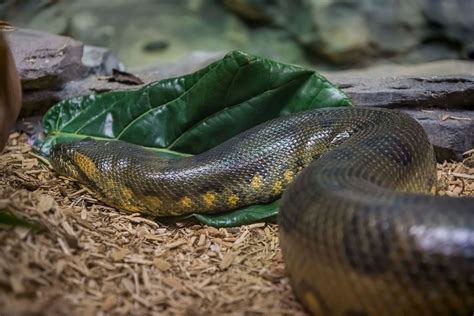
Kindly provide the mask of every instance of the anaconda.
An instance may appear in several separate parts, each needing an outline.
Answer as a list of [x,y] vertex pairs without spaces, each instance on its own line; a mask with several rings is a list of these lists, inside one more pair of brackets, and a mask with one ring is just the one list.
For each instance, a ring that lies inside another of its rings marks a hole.
[[268,202],[283,194],[279,217],[280,241],[288,274],[297,297],[312,313],[320,315],[468,315],[474,311],[474,199],[433,196],[436,180],[434,152],[422,127],[408,115],[392,110],[357,108],[337,108],[308,111],[290,115],[261,124],[202,154],[177,160],[162,159],[141,147],[123,142],[86,140],[75,143],[58,145],[52,150],[51,161],[58,172],[78,179],[109,204],[128,211],[163,215],[230,210],[251,204]]

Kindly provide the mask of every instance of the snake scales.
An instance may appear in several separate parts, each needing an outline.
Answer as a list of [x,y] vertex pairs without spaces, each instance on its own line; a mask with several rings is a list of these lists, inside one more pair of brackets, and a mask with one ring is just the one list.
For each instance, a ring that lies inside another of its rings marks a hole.
[[297,296],[312,313],[328,315],[468,315],[474,311],[474,199],[432,196],[436,180],[435,162],[433,150],[421,126],[407,115],[391,110],[355,108],[338,108],[303,112],[270,121],[255,127],[202,154],[177,160],[161,159],[141,147],[121,142],[88,140],[54,146],[51,157],[52,165],[60,173],[79,179],[108,204],[133,212],[138,211],[159,216],[195,212],[215,212],[273,200],[284,191],[279,217],[281,245],[292,286]]

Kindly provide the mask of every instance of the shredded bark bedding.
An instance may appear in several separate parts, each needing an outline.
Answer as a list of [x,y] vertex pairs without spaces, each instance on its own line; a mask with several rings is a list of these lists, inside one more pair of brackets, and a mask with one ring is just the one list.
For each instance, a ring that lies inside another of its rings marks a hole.
[[[160,314],[278,314],[304,315],[304,311],[293,295],[286,275],[278,240],[278,227],[274,224],[258,224],[222,229],[190,224],[165,226],[148,217],[123,213],[96,200],[75,181],[58,176],[31,154],[26,136],[15,133],[10,136],[8,147],[0,158],[0,209],[5,209],[34,223],[40,229],[20,227],[0,227],[0,315],[20,315],[43,314],[47,315]],[[474,150],[470,150],[462,163],[446,163],[438,165],[439,193],[453,196],[474,195]]]

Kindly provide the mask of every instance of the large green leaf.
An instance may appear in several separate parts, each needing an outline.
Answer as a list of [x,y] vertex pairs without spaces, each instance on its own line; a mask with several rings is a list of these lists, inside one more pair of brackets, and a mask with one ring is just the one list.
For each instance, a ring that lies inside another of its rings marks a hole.
[[[351,106],[351,101],[326,79],[312,70],[285,64],[235,51],[228,54],[222,59],[192,74],[151,83],[135,91],[120,91],[73,98],[59,103],[52,107],[43,118],[45,137],[37,141],[36,145],[45,157],[54,144],[79,140],[85,138],[122,140],[147,147],[162,155],[177,156],[198,154],[211,148],[247,129],[269,119],[294,112],[320,107]],[[248,222],[251,217],[245,218],[248,207],[240,212],[242,218],[238,218],[235,223]],[[199,220],[206,221],[210,215],[197,215]],[[268,214],[261,214],[259,218],[269,218]]]

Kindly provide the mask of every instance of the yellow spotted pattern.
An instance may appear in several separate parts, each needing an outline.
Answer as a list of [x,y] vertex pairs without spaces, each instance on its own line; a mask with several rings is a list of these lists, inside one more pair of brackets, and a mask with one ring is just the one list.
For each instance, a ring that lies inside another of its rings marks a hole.
[[184,197],[180,199],[179,203],[182,207],[186,208],[190,208],[192,205],[192,201],[188,196],[184,196]]
[[228,199],[228,206],[232,208],[236,207],[239,201],[239,197],[235,194],[231,194]]
[[256,190],[262,187],[263,183],[263,179],[261,175],[257,174],[252,178],[250,185],[252,189]]
[[131,189],[125,186],[124,186],[120,188],[121,194],[123,199],[128,200],[132,200],[134,197],[133,193]]
[[[128,202],[129,201],[133,201],[134,197],[134,195],[133,191],[129,188],[125,186],[119,188],[121,196],[121,197],[126,205],[127,209],[128,210],[132,212],[141,212],[142,208],[139,206],[135,204]],[[109,182],[103,183],[104,185],[108,187],[106,189],[112,190],[114,188],[112,187],[111,187]]]
[[278,181],[275,181],[272,187],[273,192],[276,194],[278,194],[282,192],[282,182],[280,180],[276,180]]
[[284,178],[287,183],[289,183],[293,180],[294,176],[294,172],[290,170],[286,170],[284,174]]
[[203,196],[204,204],[205,202],[206,206],[210,207],[215,203],[216,199],[216,194],[213,192],[206,192]]
[[144,196],[142,199],[143,201],[147,206],[148,207],[152,208],[158,211],[161,207],[162,206],[162,202],[161,199],[155,196]]

